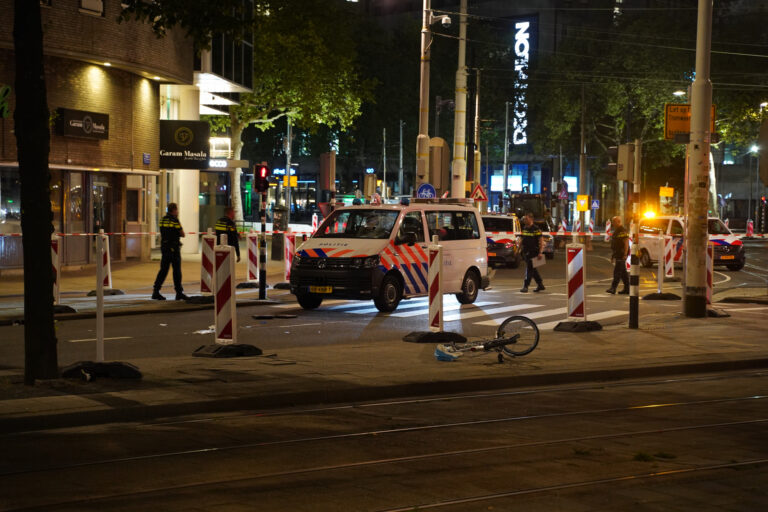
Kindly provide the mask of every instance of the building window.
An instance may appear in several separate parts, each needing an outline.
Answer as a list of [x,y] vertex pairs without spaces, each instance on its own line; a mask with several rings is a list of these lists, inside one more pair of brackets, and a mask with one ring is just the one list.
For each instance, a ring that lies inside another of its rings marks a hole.
[[80,11],[84,13],[96,15],[100,16],[104,16],[104,9],[103,0],[80,0]]

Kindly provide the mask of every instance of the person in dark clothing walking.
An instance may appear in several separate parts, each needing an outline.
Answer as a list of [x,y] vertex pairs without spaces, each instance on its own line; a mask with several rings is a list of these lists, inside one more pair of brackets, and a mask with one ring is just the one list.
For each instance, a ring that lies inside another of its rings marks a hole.
[[159,224],[161,236],[161,260],[160,269],[155,280],[152,299],[159,300],[166,300],[164,296],[160,294],[160,290],[171,266],[173,267],[173,280],[176,293],[176,300],[186,300],[190,298],[184,294],[182,285],[181,258],[180,253],[181,243],[180,238],[186,236],[178,219],[178,208],[176,203],[169,203],[167,209],[167,214],[161,219]]
[[545,290],[543,281],[538,271],[533,264],[533,260],[540,255],[543,243],[542,233],[539,227],[534,224],[533,214],[529,212],[524,215],[524,225],[521,232],[522,238],[522,252],[526,262],[526,270],[523,288],[519,291],[524,293],[528,292],[528,287],[532,279],[537,283],[537,287],[533,291],[537,292]]
[[620,280],[624,286],[618,294],[629,294],[629,278],[626,267],[626,259],[629,254],[629,234],[626,228],[623,227],[621,217],[615,215],[611,220],[611,224],[613,231],[611,242],[612,258],[614,262],[613,280],[610,288],[605,292],[615,295],[617,286]]
[[221,235],[226,234],[227,238],[227,244],[235,248],[236,256],[236,261],[240,262],[239,234],[233,219],[234,219],[234,209],[228,206],[225,210],[225,214],[223,217],[219,218],[215,226],[215,231],[217,243],[221,240]]

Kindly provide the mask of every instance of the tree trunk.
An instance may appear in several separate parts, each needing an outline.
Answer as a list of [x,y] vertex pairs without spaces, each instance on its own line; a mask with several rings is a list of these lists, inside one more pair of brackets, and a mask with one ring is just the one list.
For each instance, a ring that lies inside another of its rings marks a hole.
[[[240,190],[241,186],[241,178],[242,170],[239,168],[231,170],[232,179],[231,194],[232,205],[235,215],[235,221],[240,222],[244,221],[244,215],[241,194]],[[239,121],[234,113],[230,113],[230,122],[231,138],[233,146],[233,158],[238,161],[241,157],[241,153],[243,145],[242,140],[243,124]]]
[[53,275],[51,255],[50,236],[53,230],[49,186],[50,179],[48,161],[50,145],[49,120],[43,62],[43,36],[41,26],[40,3],[36,1],[14,0],[14,29],[16,106],[14,118],[21,183],[21,218],[24,267],[25,384],[33,385],[36,379],[58,378],[57,344],[53,318]]

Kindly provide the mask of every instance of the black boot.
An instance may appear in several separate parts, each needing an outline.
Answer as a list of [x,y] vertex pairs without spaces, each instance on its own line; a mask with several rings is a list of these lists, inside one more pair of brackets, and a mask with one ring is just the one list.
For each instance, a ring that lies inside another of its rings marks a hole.
[[544,287],[543,283],[538,283],[536,288],[532,291],[537,292],[544,291],[545,289],[545,285]]
[[175,300],[188,300],[191,299],[182,292],[177,292],[176,295]]
[[162,295],[160,294],[158,290],[154,290],[152,296],[150,297],[154,300],[166,300],[166,298]]

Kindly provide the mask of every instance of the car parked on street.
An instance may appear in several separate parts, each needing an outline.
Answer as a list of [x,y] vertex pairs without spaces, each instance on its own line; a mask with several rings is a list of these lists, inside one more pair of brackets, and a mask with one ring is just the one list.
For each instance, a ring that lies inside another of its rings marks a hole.
[[521,231],[520,221],[516,215],[483,215],[482,219],[485,229],[487,242],[488,260],[488,266],[508,266],[512,268],[517,268],[522,260],[520,235]]
[[[668,235],[675,237],[674,262],[682,262],[685,227],[683,217],[675,216],[660,216],[649,218],[642,218],[639,228],[640,236],[639,244],[640,250],[640,263],[645,267],[651,267],[661,258],[662,246],[659,236]],[[732,233],[728,227],[718,218],[712,216],[707,219],[709,239],[714,245],[714,266],[726,266],[729,270],[738,271],[744,267],[746,259],[744,246],[740,238]]]

